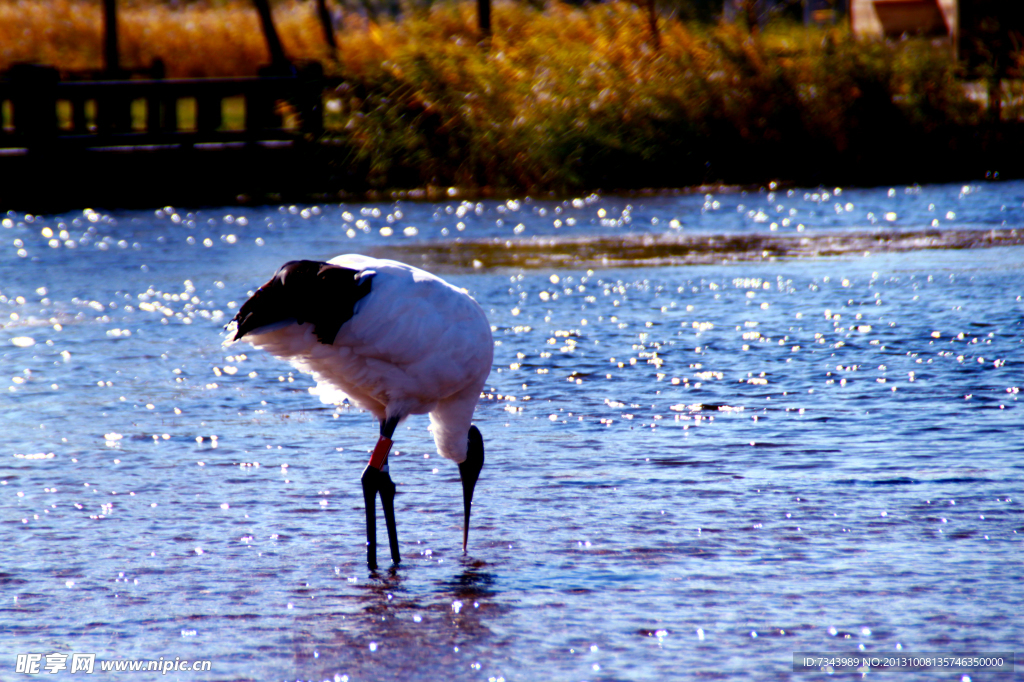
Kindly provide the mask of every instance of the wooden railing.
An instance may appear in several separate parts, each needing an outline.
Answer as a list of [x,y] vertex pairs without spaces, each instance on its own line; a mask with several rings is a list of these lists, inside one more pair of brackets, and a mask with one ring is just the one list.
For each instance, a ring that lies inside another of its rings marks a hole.
[[301,69],[258,77],[185,79],[60,80],[56,70],[43,66],[27,65],[11,68],[0,81],[0,149],[30,153],[40,150],[78,149],[108,147],[185,146],[201,144],[289,141],[319,136],[323,129],[322,97],[324,76],[319,65],[314,64]]

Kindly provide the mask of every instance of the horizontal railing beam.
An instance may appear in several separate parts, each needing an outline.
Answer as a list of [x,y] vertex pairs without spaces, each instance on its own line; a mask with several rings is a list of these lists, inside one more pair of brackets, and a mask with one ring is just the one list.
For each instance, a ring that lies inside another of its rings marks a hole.
[[[293,138],[301,134],[319,135],[323,130],[322,111],[323,78],[321,69],[314,68],[283,76],[177,79],[61,81],[55,79],[37,84],[32,71],[18,79],[0,80],[0,102],[10,101],[13,112],[13,130],[0,131],[0,147],[28,146],[38,147],[43,139],[50,146],[106,146],[136,143],[122,141],[146,138],[141,144],[158,144],[169,139],[184,143]],[[244,99],[244,127],[240,130],[222,130],[224,100]],[[287,101],[297,112],[301,125],[299,130],[285,128],[275,109],[278,101]],[[195,120],[191,130],[179,130],[178,104],[183,100],[193,100]],[[141,130],[132,128],[131,105],[136,100],[144,100],[146,111]],[[59,102],[68,102],[71,119],[59,125],[55,111]],[[84,107],[92,101],[94,115],[88,122]],[[43,111],[53,111],[53,117],[39,116]]]

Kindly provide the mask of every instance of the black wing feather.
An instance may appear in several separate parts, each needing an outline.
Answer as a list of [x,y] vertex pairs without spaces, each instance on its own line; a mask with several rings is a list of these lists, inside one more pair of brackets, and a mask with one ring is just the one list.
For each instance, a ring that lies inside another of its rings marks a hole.
[[234,319],[237,325],[234,341],[256,329],[281,322],[294,320],[298,324],[309,322],[313,324],[316,337],[322,343],[329,345],[333,343],[342,325],[353,316],[355,304],[370,292],[372,277],[358,278],[359,271],[323,262],[302,260],[289,262],[282,266],[269,281],[258,289],[243,305]]

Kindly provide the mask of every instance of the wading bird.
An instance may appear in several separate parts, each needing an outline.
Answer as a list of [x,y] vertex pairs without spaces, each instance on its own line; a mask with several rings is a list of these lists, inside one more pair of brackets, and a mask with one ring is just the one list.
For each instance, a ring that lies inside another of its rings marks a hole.
[[463,491],[464,511],[463,552],[467,546],[471,501],[484,460],[483,438],[471,420],[493,360],[493,344],[490,326],[481,307],[466,292],[425,271],[398,262],[345,254],[326,262],[302,260],[288,262],[244,304],[227,329],[234,334],[227,343],[244,340],[290,362],[301,371],[311,374],[318,384],[311,391],[327,404],[348,400],[372,413],[380,421],[380,437],[361,478],[366,510],[368,566],[376,568],[375,500],[379,492],[387,527],[393,563],[399,563],[400,557],[393,503],[395,491],[387,463],[395,429],[408,415],[428,413],[438,454],[458,463]]

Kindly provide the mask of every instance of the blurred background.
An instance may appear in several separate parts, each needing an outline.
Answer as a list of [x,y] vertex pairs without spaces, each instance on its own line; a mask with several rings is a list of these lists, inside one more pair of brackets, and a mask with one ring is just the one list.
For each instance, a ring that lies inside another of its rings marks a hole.
[[[1021,52],[1024,11],[1015,3],[944,0],[689,0],[593,3],[330,0],[229,2],[5,0],[0,5],[0,166],[14,182],[0,189],[0,206],[70,208],[85,203],[152,205],[182,200],[243,201],[354,195],[380,191],[457,187],[481,194],[608,191],[721,183],[875,184],[1018,176],[1023,162]],[[62,187],[60,201],[44,188]]]

